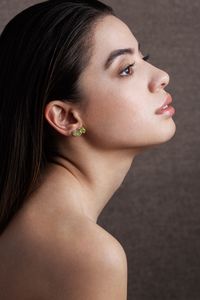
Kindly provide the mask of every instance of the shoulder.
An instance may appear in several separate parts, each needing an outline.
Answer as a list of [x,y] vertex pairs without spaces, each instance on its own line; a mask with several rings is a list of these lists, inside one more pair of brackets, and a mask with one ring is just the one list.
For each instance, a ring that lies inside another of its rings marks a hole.
[[61,235],[57,235],[54,241],[54,245],[50,246],[51,250],[49,265],[52,269],[49,278],[54,291],[51,291],[51,295],[55,293],[55,300],[58,292],[60,293],[60,299],[78,299],[76,300],[86,299],[113,300],[125,300],[127,292],[127,261],[125,252],[118,240],[97,224],[87,221],[82,220],[78,224],[73,224],[70,238]]
[[[119,241],[109,233],[97,224],[85,218],[71,218],[64,224],[60,222],[52,222],[36,221],[29,217],[19,222],[17,227],[15,223],[0,242],[5,244],[0,253],[4,253],[4,260],[8,275],[17,276],[19,284],[19,294],[24,293],[29,290],[34,294],[42,296],[42,299],[60,300],[64,299],[83,300],[87,299],[104,300],[125,300],[127,291],[127,263],[125,251]],[[9,258],[10,253],[15,263],[15,271],[13,274],[12,265]],[[26,277],[26,284],[24,285],[25,279]]]
[[127,288],[127,261],[125,252],[119,241],[108,232],[97,224],[85,218],[70,218],[65,224],[53,225],[49,223],[44,225],[28,221],[23,223],[23,229],[11,233],[16,236],[15,248],[17,248],[16,260],[20,263],[16,270],[20,270],[20,264],[24,266],[24,272],[22,278],[22,284],[24,276],[28,280],[26,285],[43,299],[60,300],[70,299],[77,300],[109,300],[126,300]]

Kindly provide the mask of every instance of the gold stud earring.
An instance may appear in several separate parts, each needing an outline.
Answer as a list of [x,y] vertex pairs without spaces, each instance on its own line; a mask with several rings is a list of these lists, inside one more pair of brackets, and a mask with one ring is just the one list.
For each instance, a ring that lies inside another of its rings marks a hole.
[[72,132],[72,135],[76,137],[79,136],[80,136],[85,133],[86,133],[86,129],[84,127],[80,127],[82,128],[77,129]]

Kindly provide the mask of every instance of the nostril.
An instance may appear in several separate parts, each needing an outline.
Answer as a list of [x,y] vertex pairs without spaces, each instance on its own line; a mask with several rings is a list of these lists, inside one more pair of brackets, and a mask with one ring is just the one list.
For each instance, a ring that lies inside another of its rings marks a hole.
[[159,89],[163,89],[168,85],[169,81],[169,76],[166,72],[156,68],[157,72],[156,71],[150,79],[150,81],[148,85],[149,90],[153,93],[159,91],[161,90]]
[[160,85],[164,88],[166,86],[168,85],[166,84],[168,83],[164,82]]
[[165,87],[169,84],[169,80],[170,80],[168,73],[164,72],[164,76],[162,86]]

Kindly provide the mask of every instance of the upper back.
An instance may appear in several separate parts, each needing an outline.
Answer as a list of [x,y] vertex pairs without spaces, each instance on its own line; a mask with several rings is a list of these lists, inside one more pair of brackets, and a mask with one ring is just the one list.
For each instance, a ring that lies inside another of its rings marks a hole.
[[113,300],[125,300],[127,296],[127,262],[125,253],[121,245],[115,238],[102,228],[85,217],[80,217],[67,219],[65,224],[61,223],[53,224],[42,224],[42,220],[38,220],[38,223],[28,218],[23,219],[19,226],[14,226],[4,235],[0,238],[0,254],[1,258],[0,279],[0,290],[2,294],[2,299],[6,300],[15,299],[60,300],[64,299],[73,300]]

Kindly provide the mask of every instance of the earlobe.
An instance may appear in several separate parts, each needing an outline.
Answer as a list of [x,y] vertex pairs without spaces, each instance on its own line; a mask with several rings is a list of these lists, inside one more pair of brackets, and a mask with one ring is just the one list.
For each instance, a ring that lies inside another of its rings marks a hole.
[[82,136],[81,135],[86,133],[86,129],[84,127],[80,127],[82,128],[76,129],[76,130],[72,132],[72,135],[76,137],[78,136]]
[[51,126],[58,132],[63,135],[68,136],[72,134],[72,132],[76,130],[82,126],[82,123],[80,118],[78,112],[71,108],[69,104],[61,101],[51,101],[46,105],[44,114],[46,119]]

